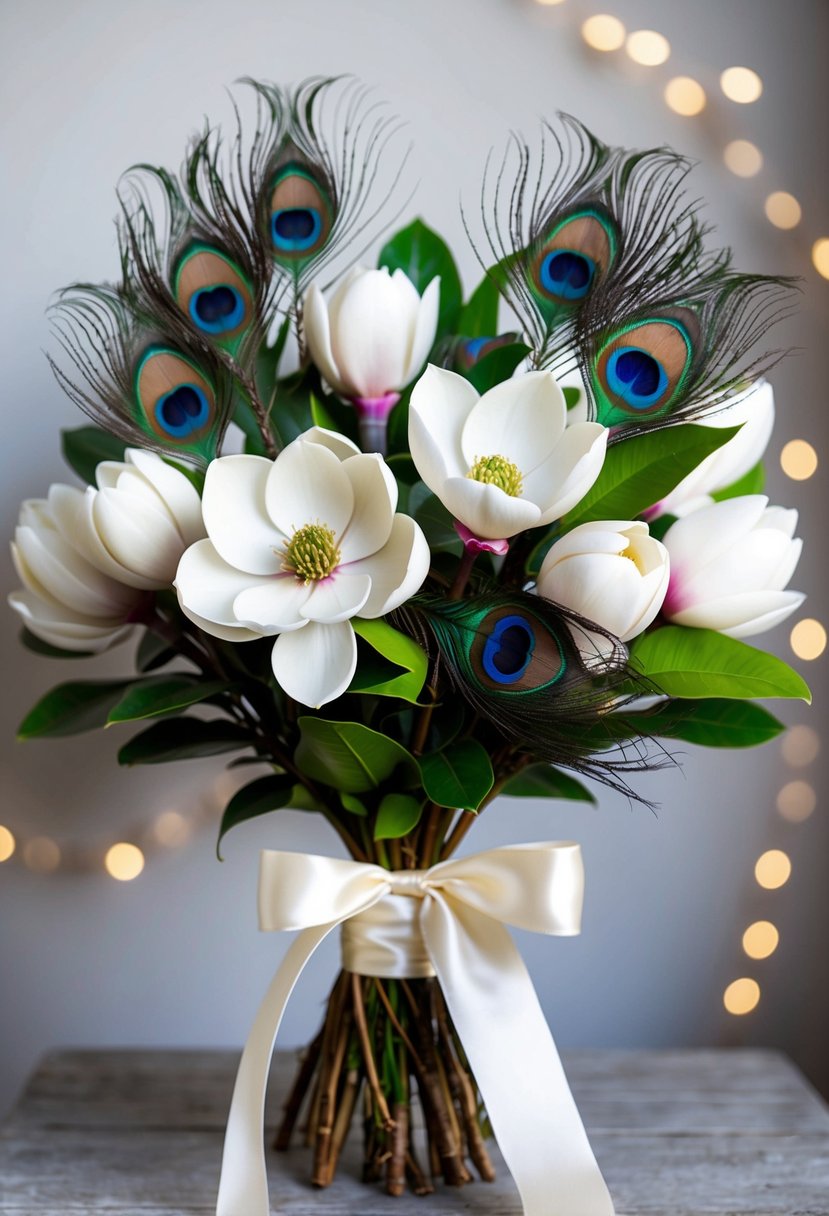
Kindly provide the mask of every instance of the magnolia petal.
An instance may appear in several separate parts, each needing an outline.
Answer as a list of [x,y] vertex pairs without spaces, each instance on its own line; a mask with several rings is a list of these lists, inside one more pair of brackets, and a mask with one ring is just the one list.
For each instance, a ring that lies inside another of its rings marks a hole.
[[349,522],[354,508],[354,495],[351,483],[338,456],[327,447],[300,437],[285,448],[270,467],[265,490],[265,499],[269,516],[285,536],[290,537],[297,530],[311,523],[319,523],[331,529],[339,539]]
[[440,497],[449,511],[478,537],[492,540],[509,538],[521,531],[535,526],[541,522],[541,513],[537,505],[527,499],[512,497],[494,485],[478,482],[466,477],[452,477],[445,481]]
[[524,493],[538,503],[542,513],[539,522],[545,524],[562,517],[584,497],[596,481],[603,466],[607,446],[608,430],[596,423],[580,423],[567,428],[550,457],[525,478]]
[[358,615],[373,620],[401,605],[418,591],[428,575],[431,557],[427,541],[419,525],[408,515],[396,514],[394,519],[389,539],[381,550],[367,558],[349,565],[348,572],[366,574],[371,577],[371,592]]
[[668,617],[673,623],[699,628],[710,628],[736,638],[749,637],[770,629],[790,616],[804,601],[806,595],[793,591],[755,591],[693,605]]
[[375,454],[360,454],[343,461],[342,466],[353,487],[354,506],[350,521],[340,539],[342,564],[358,560],[375,552],[385,544],[389,537],[398,497],[397,484],[391,471],[383,458]]
[[318,426],[314,426],[303,432],[302,438],[307,442],[317,443],[333,452],[343,462],[353,455],[361,454],[361,449],[344,435]]
[[97,569],[117,582],[139,589],[152,590],[155,584],[152,579],[145,578],[128,569],[113,557],[99,536],[93,520],[93,507],[98,492],[92,486],[81,492],[74,487],[54,483],[49,490],[49,507],[60,534],[66,542]]
[[372,585],[371,577],[365,573],[352,573],[341,568],[331,576],[314,584],[307,600],[301,608],[301,616],[307,620],[323,623],[335,623],[347,620],[356,615],[367,601]]
[[345,692],[352,680],[357,664],[357,650],[356,637],[349,621],[333,624],[311,622],[301,630],[280,634],[275,643],[272,654],[272,666],[275,678],[288,696],[306,706],[317,709],[335,699]]
[[92,501],[92,520],[100,540],[112,557],[124,567],[128,574],[134,571],[139,578],[157,588],[163,588],[171,585],[183,549],[181,535],[171,517],[143,499],[120,488],[98,490]]
[[404,385],[410,329],[414,321],[413,299],[419,303],[417,292],[406,276],[396,281],[385,269],[366,272],[351,283],[340,305],[336,327],[332,327],[331,341],[334,358],[350,393],[363,397],[377,397]]
[[210,621],[202,617],[191,609],[186,607],[179,601],[185,616],[199,628],[206,633],[221,640],[236,643],[241,643],[262,639],[262,633],[240,625],[225,625]]
[[662,540],[669,550],[674,568],[681,570],[686,566],[696,571],[726,554],[757,526],[768,504],[768,498],[762,495],[749,495],[718,502],[677,520],[668,530]]
[[409,383],[420,370],[425,362],[434,344],[438,321],[440,297],[440,277],[438,276],[430,281],[418,303],[416,322],[412,331],[410,348],[406,364],[404,383]]
[[88,624],[78,620],[61,619],[52,605],[25,591],[18,591],[10,594],[8,600],[10,607],[18,614],[29,631],[47,643],[69,651],[99,653],[125,640],[132,633],[134,626],[119,621],[110,625],[102,624]]
[[468,470],[479,457],[500,455],[515,464],[525,478],[546,461],[559,443],[566,427],[566,406],[562,392],[551,373],[536,370],[497,384],[482,396],[471,411],[464,425],[461,438],[463,458]]
[[224,560],[210,539],[205,539],[192,546],[183,554],[177,570],[175,584],[180,604],[187,615],[197,614],[207,632],[212,632],[212,624],[236,628],[240,623],[233,609],[236,597],[249,587],[266,586],[274,581],[272,576],[256,576],[241,571]]
[[413,388],[410,400],[408,437],[411,455],[421,477],[426,484],[437,496],[442,498],[442,486],[448,476],[465,476],[469,466],[464,461],[461,445],[461,433],[467,417],[479,398],[473,386],[460,375],[430,364]]
[[233,602],[233,614],[239,622],[263,635],[267,635],[303,627],[306,622],[302,609],[311,595],[312,587],[288,572],[254,586],[249,586],[238,594]]
[[332,352],[328,309],[321,290],[316,284],[311,284],[305,296],[303,308],[303,324],[305,337],[312,360],[330,386],[337,392],[343,392],[345,387]]
[[266,505],[266,488],[274,463],[263,457],[242,454],[222,457],[209,463],[206,475],[202,504],[205,527],[211,542],[224,561],[238,569],[254,575],[278,574],[282,565],[281,552],[285,539],[269,517]]
[[44,530],[37,532],[30,528],[17,528],[15,535],[16,552],[24,584],[37,593],[42,588],[48,596],[78,613],[94,616],[113,616],[125,614],[137,599],[137,591],[117,583],[99,571],[68,545],[56,532]]
[[127,449],[125,455],[127,462],[134,465],[155,490],[171,514],[186,546],[205,537],[206,533],[202,513],[201,499],[195,487],[186,475],[173,467],[154,453],[138,449]]

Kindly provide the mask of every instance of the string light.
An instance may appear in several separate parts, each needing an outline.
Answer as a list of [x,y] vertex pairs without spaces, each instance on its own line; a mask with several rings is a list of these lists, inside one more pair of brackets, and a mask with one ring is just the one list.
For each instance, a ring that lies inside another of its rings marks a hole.
[[784,760],[793,767],[805,767],[813,763],[819,754],[820,750],[820,739],[814,729],[807,725],[799,724],[791,728],[783,737],[781,748]]
[[626,43],[626,52],[633,61],[644,66],[657,66],[666,62],[670,55],[670,45],[667,39],[657,31],[649,30],[639,30],[631,33],[628,37]]
[[679,115],[690,117],[699,114],[704,108],[706,104],[706,94],[701,84],[692,78],[685,76],[672,78],[665,87],[664,96],[667,106]]
[[175,810],[168,810],[159,815],[153,826],[153,834],[158,843],[169,848],[183,846],[191,837],[191,826],[185,817]]
[[805,661],[811,661],[820,657],[826,648],[827,636],[824,626],[817,620],[810,618],[804,618],[793,627],[790,634],[790,644],[793,651],[798,658]]
[[536,3],[542,6],[556,6],[564,2],[564,0],[536,0]]
[[760,76],[750,68],[735,66],[727,69],[721,74],[720,83],[723,92],[728,99],[740,104],[750,104],[757,100],[762,94],[763,86]]
[[625,41],[625,27],[619,19],[609,14],[599,14],[586,19],[581,28],[582,38],[592,49],[602,52],[609,52],[619,49]]
[[800,222],[802,215],[802,210],[799,202],[793,195],[784,191],[775,191],[766,198],[764,206],[765,213],[770,223],[781,229],[788,230],[797,226]]
[[779,943],[779,933],[775,925],[768,921],[763,920],[752,923],[745,931],[742,940],[743,949],[747,956],[756,960],[766,959],[774,953]]
[[4,826],[0,824],[0,863],[7,861],[13,856],[16,846],[15,838],[12,832]]
[[746,139],[738,139],[730,142],[724,149],[723,158],[727,168],[737,176],[748,178],[756,175],[763,167],[763,155],[755,145]]
[[743,977],[731,982],[725,990],[723,997],[723,1002],[726,1009],[732,1015],[739,1016],[747,1014],[754,1010],[759,1002],[761,993],[759,985],[754,979]]
[[34,872],[45,874],[52,873],[59,867],[61,859],[61,851],[56,842],[50,838],[41,836],[28,840],[23,848],[23,859],[26,866]]
[[804,440],[794,439],[785,444],[780,455],[780,464],[785,474],[792,479],[800,481],[810,478],[818,468],[818,459],[816,451],[811,444]]
[[145,861],[143,853],[136,845],[126,842],[118,842],[109,848],[105,856],[104,864],[107,871],[114,879],[125,882],[134,880],[144,869]]
[[778,849],[770,849],[763,853],[758,859],[755,865],[755,877],[758,885],[767,890],[775,890],[785,885],[791,874],[791,861],[786,853]]
[[794,780],[784,785],[778,793],[776,806],[781,817],[792,823],[800,823],[809,818],[814,811],[817,803],[817,797],[814,788],[807,782],[803,780]]
[[823,237],[814,242],[812,249],[812,261],[815,268],[822,277],[829,279],[829,238]]

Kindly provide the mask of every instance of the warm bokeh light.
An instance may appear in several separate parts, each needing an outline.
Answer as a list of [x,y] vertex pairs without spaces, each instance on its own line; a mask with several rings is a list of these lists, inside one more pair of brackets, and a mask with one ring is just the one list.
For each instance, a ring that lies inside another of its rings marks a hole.
[[748,104],[757,100],[762,95],[763,85],[760,76],[750,68],[735,66],[727,69],[721,74],[720,81],[722,90],[726,97],[735,102],[742,104]]
[[790,765],[794,767],[804,767],[814,762],[820,751],[820,738],[812,727],[805,725],[795,725],[783,737],[781,747],[783,758]]
[[808,819],[815,810],[817,799],[815,789],[805,780],[795,780],[788,783],[782,787],[778,793],[776,803],[779,814],[790,823],[800,823]]
[[125,842],[118,842],[110,847],[107,852],[104,861],[105,868],[111,877],[120,881],[130,881],[136,878],[142,871],[144,867],[144,856],[141,850],[133,844]]
[[592,49],[604,52],[617,50],[623,45],[625,38],[625,27],[619,19],[611,15],[605,14],[599,14],[588,18],[581,27],[582,36],[584,40]]
[[162,813],[158,816],[153,826],[153,834],[156,840],[163,846],[172,848],[181,846],[187,842],[191,835],[191,826],[188,820],[177,811],[170,810]]
[[729,143],[724,149],[723,156],[726,167],[737,176],[748,178],[754,176],[763,168],[763,156],[759,149],[750,140],[738,139]]
[[758,884],[765,889],[772,890],[782,887],[788,880],[791,874],[791,862],[787,854],[781,850],[772,849],[763,853],[758,859],[755,866],[755,877]]
[[706,102],[705,91],[699,83],[691,77],[675,77],[667,83],[664,93],[665,100],[670,109],[683,116],[693,116],[698,114],[704,109]]
[[779,934],[777,928],[769,921],[761,920],[753,923],[745,930],[742,940],[743,949],[748,957],[758,960],[768,958],[776,950],[779,943]]
[[812,249],[812,260],[816,270],[825,278],[829,279],[829,238],[823,237],[814,242]]
[[824,626],[817,620],[810,618],[805,618],[797,623],[792,629],[790,635],[790,644],[793,651],[798,658],[807,661],[815,660],[823,654],[827,643],[827,635]]
[[760,987],[754,979],[744,977],[731,982],[725,990],[723,997],[724,1006],[729,1013],[735,1015],[744,1015],[755,1009],[760,999]]
[[793,480],[806,480],[814,474],[818,466],[818,459],[816,451],[811,444],[804,440],[795,439],[785,443],[780,456],[780,464],[785,474]]
[[657,31],[649,30],[639,30],[631,33],[628,37],[626,43],[626,52],[634,62],[646,66],[657,66],[666,62],[670,55],[670,45],[667,39]]
[[536,0],[536,3],[543,6],[556,6],[564,2],[564,0]]
[[14,836],[10,830],[4,826],[0,824],[0,863],[4,862],[10,859],[15,852],[16,844]]
[[23,848],[23,859],[26,866],[32,871],[45,874],[54,872],[60,864],[61,855],[59,847],[55,841],[47,837],[35,837],[26,842]]
[[802,209],[797,199],[789,193],[784,191],[772,192],[766,199],[764,206],[766,216],[770,223],[779,228],[786,230],[794,228],[799,224],[802,214]]

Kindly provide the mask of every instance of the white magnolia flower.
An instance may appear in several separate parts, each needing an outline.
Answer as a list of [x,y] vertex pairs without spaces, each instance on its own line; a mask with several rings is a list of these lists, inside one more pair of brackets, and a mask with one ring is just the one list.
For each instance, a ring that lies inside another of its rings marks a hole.
[[305,297],[303,311],[305,335],[312,359],[333,389],[344,396],[369,402],[399,394],[421,368],[434,342],[438,318],[440,279],[434,278],[421,296],[403,270],[371,269],[358,266],[349,273],[327,303],[317,285],[312,283]]
[[596,521],[577,526],[555,543],[544,558],[537,582],[538,593],[597,623],[624,642],[634,638],[651,624],[660,610],[668,588],[669,564],[668,552],[660,542],[650,536],[647,523],[626,521]]
[[13,562],[25,589],[11,593],[9,602],[31,632],[44,641],[65,650],[98,653],[125,639],[131,631],[130,617],[139,612],[144,593],[115,580],[91,563],[71,541],[73,522],[83,511],[84,490],[69,486],[52,486],[48,500],[28,500],[22,504],[12,549]]
[[649,515],[674,515],[678,517],[710,504],[710,495],[732,484],[751,470],[763,456],[772,432],[775,415],[773,389],[766,380],[760,380],[716,412],[700,420],[699,425],[716,428],[741,426],[736,435],[707,457],[662,500],[650,511]]
[[411,393],[409,421],[410,452],[422,479],[461,524],[476,537],[491,541],[508,538],[523,530],[548,523],[562,516],[586,494],[597,478],[603,464],[608,431],[594,422],[567,426],[564,396],[550,372],[531,372],[503,382],[480,396],[469,382],[458,374],[429,365]]
[[175,582],[184,614],[209,633],[232,642],[277,635],[272,654],[273,674],[288,696],[315,708],[340,696],[352,681],[357,659],[356,639],[350,617],[378,618],[409,599],[424,582],[430,563],[429,547],[418,525],[408,515],[396,514],[397,484],[381,456],[361,453],[340,435],[314,427],[285,448],[274,461],[251,455],[232,455],[215,460],[208,466],[202,503],[208,538],[195,543],[182,557]]
[[737,638],[748,637],[775,626],[795,611],[805,598],[802,593],[785,590],[799,558],[803,541],[793,538],[798,512],[769,506],[766,496],[754,495],[729,499],[703,508],[681,518],[669,528],[663,540],[671,559],[671,577],[662,613],[676,624],[711,628]]

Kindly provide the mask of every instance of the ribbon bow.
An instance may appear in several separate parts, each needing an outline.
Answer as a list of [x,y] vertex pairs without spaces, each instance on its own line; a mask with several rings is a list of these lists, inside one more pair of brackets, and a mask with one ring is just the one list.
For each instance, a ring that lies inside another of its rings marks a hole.
[[392,937],[381,960],[353,934],[343,956],[348,969],[371,975],[436,974],[486,1107],[499,1147],[521,1196],[525,1216],[614,1216],[613,1204],[594,1157],[530,978],[505,924],[556,936],[579,933],[584,879],[580,847],[568,841],[503,847],[420,871],[389,872],[376,865],[304,854],[264,851],[260,857],[259,924],[263,930],[299,930],[266,994],[242,1055],[229,1114],[216,1216],[268,1216],[269,1206],[263,1138],[264,1101],[271,1056],[284,1009],[303,968],[324,938],[340,923],[356,930],[360,916],[385,900],[384,908],[404,899],[417,940],[411,944],[426,958],[411,960],[411,951]]

